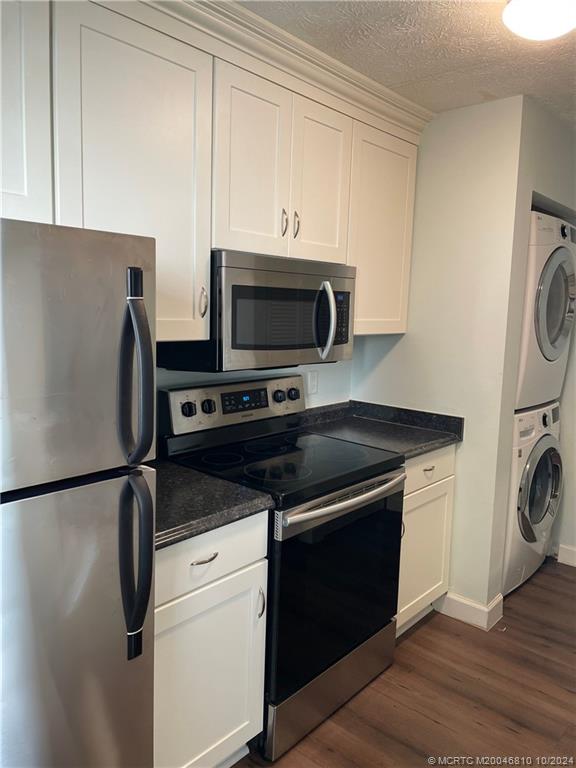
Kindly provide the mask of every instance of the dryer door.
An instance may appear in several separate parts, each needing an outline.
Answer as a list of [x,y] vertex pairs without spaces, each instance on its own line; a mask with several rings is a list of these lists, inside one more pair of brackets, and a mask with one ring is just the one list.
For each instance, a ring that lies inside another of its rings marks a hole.
[[538,442],[533,449],[526,464],[520,484],[518,500],[518,518],[520,530],[524,538],[529,542],[535,542],[539,540],[544,532],[550,528],[554,521],[561,495],[563,479],[562,461],[559,450],[559,443],[553,435],[545,435]]
[[576,294],[576,281],[573,257],[569,249],[565,247],[559,247],[551,254],[542,271],[536,295],[535,308],[535,328],[539,346],[542,353],[547,360],[554,361],[561,355],[569,341],[571,329],[574,321]]

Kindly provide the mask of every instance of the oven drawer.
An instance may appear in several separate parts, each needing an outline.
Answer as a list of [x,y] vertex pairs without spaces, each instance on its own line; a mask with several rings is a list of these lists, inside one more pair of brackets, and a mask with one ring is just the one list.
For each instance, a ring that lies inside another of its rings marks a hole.
[[416,457],[406,461],[406,479],[404,492],[405,496],[420,489],[439,481],[454,474],[455,468],[455,445],[448,446]]
[[267,547],[268,512],[265,511],[162,549],[156,552],[155,581],[155,605],[158,606],[266,557]]

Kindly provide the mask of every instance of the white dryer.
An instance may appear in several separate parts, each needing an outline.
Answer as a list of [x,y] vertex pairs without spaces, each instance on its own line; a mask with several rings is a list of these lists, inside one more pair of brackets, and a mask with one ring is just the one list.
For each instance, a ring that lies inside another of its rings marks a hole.
[[537,212],[532,212],[521,348],[516,410],[529,408],[558,399],[561,393],[566,371],[570,337],[574,323],[576,295],[576,228],[557,218]]
[[559,440],[560,430],[560,408],[558,402],[533,410],[517,413],[514,420],[514,438],[509,509],[504,561],[503,594],[507,594],[521,584],[535,572],[548,554],[551,530],[557,514],[563,483],[563,472]]

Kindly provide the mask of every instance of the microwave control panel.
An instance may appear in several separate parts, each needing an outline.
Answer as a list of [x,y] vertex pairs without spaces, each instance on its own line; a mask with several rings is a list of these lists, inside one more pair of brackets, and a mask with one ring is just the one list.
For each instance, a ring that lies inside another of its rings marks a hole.
[[247,421],[293,414],[305,410],[305,401],[303,380],[301,376],[294,376],[266,380],[238,382],[231,384],[161,390],[159,394],[160,400],[160,414],[167,413],[170,424],[162,424],[160,428],[164,435],[170,434],[176,436],[203,430],[238,424]]
[[347,344],[349,340],[350,308],[350,292],[336,291],[334,293],[336,304],[336,331],[334,344]]

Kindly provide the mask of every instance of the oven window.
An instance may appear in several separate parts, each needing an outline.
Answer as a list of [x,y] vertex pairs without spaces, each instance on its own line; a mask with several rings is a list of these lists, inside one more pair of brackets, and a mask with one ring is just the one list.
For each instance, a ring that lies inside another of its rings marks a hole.
[[402,493],[395,494],[331,521],[326,522],[282,542],[273,541],[270,559],[270,585],[269,598],[271,605],[269,617],[267,695],[271,703],[278,704],[387,625],[397,610],[398,579],[403,499]]
[[330,317],[328,301],[325,292],[309,289],[260,287],[233,285],[232,290],[232,345],[233,349],[256,350],[282,350],[324,347],[328,338]]

